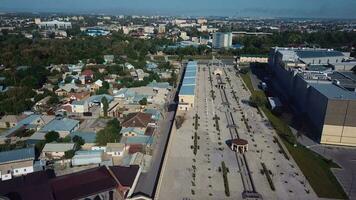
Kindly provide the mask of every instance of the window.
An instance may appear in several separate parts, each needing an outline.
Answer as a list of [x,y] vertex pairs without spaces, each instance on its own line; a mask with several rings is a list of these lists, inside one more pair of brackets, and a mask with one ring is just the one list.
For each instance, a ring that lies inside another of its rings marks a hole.
[[18,170],[16,168],[15,172],[18,173]]
[[24,169],[24,172],[26,172],[26,169]]

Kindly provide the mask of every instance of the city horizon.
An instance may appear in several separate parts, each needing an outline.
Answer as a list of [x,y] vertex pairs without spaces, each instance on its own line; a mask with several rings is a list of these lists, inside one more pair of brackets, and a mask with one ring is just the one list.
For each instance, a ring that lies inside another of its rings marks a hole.
[[155,16],[159,15],[164,16],[213,16],[236,17],[276,18],[307,18],[316,19],[320,18],[325,19],[356,19],[356,2],[352,2],[347,0],[343,0],[336,3],[332,1],[316,1],[310,2],[306,1],[298,2],[294,0],[283,1],[277,0],[272,0],[262,3],[257,0],[249,2],[225,0],[223,5],[211,0],[205,2],[199,1],[192,3],[186,0],[179,2],[175,2],[159,0],[145,1],[136,0],[128,2],[122,0],[118,1],[105,0],[99,5],[94,1],[89,0],[85,2],[85,7],[82,6],[85,1],[79,0],[72,2],[65,0],[55,2],[34,0],[34,1],[15,0],[13,1],[3,0],[0,6],[0,12],[31,13],[45,13],[43,12],[56,13],[100,14],[113,15],[138,15]]

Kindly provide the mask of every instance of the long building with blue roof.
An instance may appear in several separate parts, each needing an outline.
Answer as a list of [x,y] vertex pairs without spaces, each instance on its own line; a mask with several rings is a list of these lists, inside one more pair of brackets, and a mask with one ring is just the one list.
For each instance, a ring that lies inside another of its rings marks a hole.
[[179,102],[178,109],[181,110],[187,110],[191,109],[194,105],[195,97],[196,77],[198,64],[196,61],[189,61],[186,67],[182,83],[179,94]]

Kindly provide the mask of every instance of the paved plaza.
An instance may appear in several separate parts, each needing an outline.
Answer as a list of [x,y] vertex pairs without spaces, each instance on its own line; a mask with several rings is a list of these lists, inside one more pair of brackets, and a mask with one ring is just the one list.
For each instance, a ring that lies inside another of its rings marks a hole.
[[[218,66],[199,65],[194,108],[186,112],[180,112],[176,114],[185,116],[185,121],[179,129],[174,126],[172,132],[156,193],[155,199],[243,199],[243,192],[249,189],[244,184],[249,173],[244,169],[248,166],[251,180],[256,192],[262,197],[259,199],[316,199],[317,197],[298,167],[292,159],[288,160],[280,152],[280,148],[273,137],[277,135],[264,116],[258,113],[257,109],[247,104],[250,94],[243,84],[242,79],[237,75],[233,66],[219,67],[223,72],[220,77],[225,83],[225,92],[229,107],[225,101],[221,91],[218,87],[216,76],[212,73]],[[248,141],[248,150],[245,154],[246,163],[236,160],[242,156],[232,150],[226,145],[226,141],[237,137],[237,134],[232,134],[231,129],[227,124],[231,124],[231,118],[226,116],[231,113],[239,137]],[[229,196],[226,195],[223,176],[221,169],[223,161],[228,169],[227,177],[229,188]],[[265,174],[261,173],[262,169],[262,163],[264,163],[273,181],[275,192],[271,188]],[[197,151],[194,155],[194,140],[197,136]],[[214,118],[215,114],[218,118],[218,129]],[[214,91],[215,99],[212,98],[211,91]],[[235,100],[232,91],[237,95]],[[197,120],[199,126],[194,126]],[[195,119],[197,114],[199,120]],[[242,115],[246,119],[244,122]]]

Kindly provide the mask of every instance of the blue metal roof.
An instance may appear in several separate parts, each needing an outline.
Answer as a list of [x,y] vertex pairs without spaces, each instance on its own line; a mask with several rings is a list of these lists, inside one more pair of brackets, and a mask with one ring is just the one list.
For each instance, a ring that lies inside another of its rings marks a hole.
[[113,101],[114,99],[114,97],[110,95],[104,94],[100,95],[94,95],[88,98],[88,102],[91,102],[100,103],[103,97],[105,97],[108,101],[109,102]]
[[71,138],[75,137],[73,136],[78,136],[84,139],[85,143],[95,143],[96,135],[96,133],[95,132],[85,131],[75,131],[71,133],[70,134]]
[[35,158],[35,152],[33,147],[29,147],[31,148],[18,149],[9,151],[0,152],[0,163],[5,163],[17,161],[24,160],[34,160]]
[[123,137],[123,139],[122,143],[129,144],[143,144],[145,145],[154,143],[153,142],[153,137],[151,136],[131,136],[129,137]]
[[179,95],[194,95],[195,93],[195,85],[183,85],[180,89]]
[[196,84],[195,77],[185,77],[182,84],[185,85],[195,85]]
[[298,57],[303,58],[310,58],[327,57],[340,57],[344,56],[342,52],[331,50],[297,50],[296,52]]
[[185,72],[184,78],[191,77],[196,77],[196,71],[188,71],[190,72]]
[[41,132],[59,131],[72,131],[79,123],[79,121],[67,118],[62,118],[58,119],[58,118],[53,120],[44,126],[41,130]]

